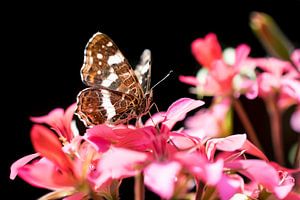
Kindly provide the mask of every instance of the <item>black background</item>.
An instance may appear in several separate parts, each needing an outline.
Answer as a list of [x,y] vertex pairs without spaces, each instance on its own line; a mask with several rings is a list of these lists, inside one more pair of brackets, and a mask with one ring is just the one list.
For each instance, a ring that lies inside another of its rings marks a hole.
[[[0,189],[2,195],[9,195],[11,200],[21,197],[28,199],[35,199],[47,192],[33,187],[18,178],[13,181],[9,180],[9,167],[17,159],[33,152],[29,136],[32,123],[28,120],[29,116],[37,116],[46,114],[52,109],[58,107],[65,108],[76,100],[76,95],[84,86],[80,79],[79,73],[83,60],[84,47],[91,36],[98,31],[105,33],[113,39],[130,62],[134,65],[145,47],[151,49],[153,58],[152,73],[152,83],[156,83],[171,70],[175,72],[154,90],[154,100],[160,110],[165,110],[172,102],[182,97],[195,97],[188,92],[189,86],[178,82],[178,74],[195,75],[199,66],[190,53],[190,43],[198,37],[202,37],[210,32],[216,33],[223,47],[236,46],[241,43],[248,43],[252,48],[251,57],[265,56],[265,52],[249,28],[249,16],[252,11],[263,11],[273,16],[286,34],[298,48],[300,44],[300,1],[282,1],[277,3],[270,1],[230,1],[219,1],[202,2],[185,4],[175,3],[164,5],[149,3],[125,4],[121,5],[114,1],[108,5],[103,2],[93,3],[61,5],[20,5],[10,5],[7,9],[8,13],[3,16],[1,44],[2,52],[1,76],[2,86],[2,120],[2,146]],[[250,116],[260,134],[260,138],[268,153],[272,159],[271,146],[268,135],[264,134],[268,128],[262,102],[249,102],[244,99],[243,103],[250,112]],[[122,199],[132,199],[132,184],[129,180],[127,187],[123,187],[121,194]],[[244,130],[236,119],[235,133],[243,133]],[[80,9],[72,8],[79,5]]]

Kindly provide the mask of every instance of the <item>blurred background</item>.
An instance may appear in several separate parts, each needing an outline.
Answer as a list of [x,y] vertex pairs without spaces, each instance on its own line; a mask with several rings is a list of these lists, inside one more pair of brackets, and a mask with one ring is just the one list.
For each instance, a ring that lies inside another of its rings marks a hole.
[[[32,124],[29,120],[29,116],[37,116],[44,115],[54,108],[59,107],[65,108],[76,100],[77,93],[85,87],[80,78],[80,69],[83,62],[83,54],[86,43],[95,32],[99,31],[106,34],[112,38],[132,65],[135,66],[143,49],[147,48],[152,51],[152,84],[156,83],[171,70],[175,72],[154,90],[154,101],[161,111],[166,110],[171,103],[182,97],[196,97],[188,92],[188,86],[178,81],[178,75],[194,75],[200,67],[191,54],[190,49],[191,42],[198,37],[202,37],[211,32],[216,33],[223,47],[236,46],[241,43],[246,43],[252,47],[251,57],[261,57],[267,55],[249,27],[249,16],[252,11],[262,11],[272,16],[296,47],[300,47],[300,31],[299,27],[300,15],[300,0],[275,2],[269,1],[240,1],[222,3],[215,1],[206,2],[202,1],[186,6],[182,2],[163,5],[148,2],[135,4],[98,2],[97,4],[92,3],[61,5],[38,5],[20,4],[7,7],[8,14],[2,17],[3,24],[1,32],[5,35],[1,37],[2,55],[2,109],[2,146],[0,187],[1,195],[9,195],[10,199],[21,197],[28,199],[36,199],[48,191],[32,187],[17,177],[14,181],[9,180],[10,165],[19,158],[33,152],[29,135]],[[270,139],[264,132],[268,131],[269,127],[262,101],[252,102],[242,99],[256,130],[260,135],[259,137],[268,154],[272,158]],[[133,188],[132,182],[128,181],[127,187],[122,186],[121,199],[132,199]],[[244,129],[236,118],[234,133],[243,133]],[[286,148],[295,137],[292,133],[286,143]],[[204,99],[208,107],[210,99]],[[72,8],[79,5],[80,9]]]

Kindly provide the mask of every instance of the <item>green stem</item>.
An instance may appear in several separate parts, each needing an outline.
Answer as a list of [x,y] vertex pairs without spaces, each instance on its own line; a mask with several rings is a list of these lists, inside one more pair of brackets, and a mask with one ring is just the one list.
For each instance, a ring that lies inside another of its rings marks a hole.
[[275,159],[279,164],[283,165],[285,164],[284,155],[284,151],[282,133],[282,124],[281,113],[279,108],[277,104],[277,98],[273,96],[270,96],[266,101],[266,105],[268,112],[270,120],[271,134],[272,139],[273,149],[275,155]]
[[145,192],[144,181],[144,177],[142,173],[143,172],[139,173],[135,176],[135,181],[134,190],[135,200],[144,200],[145,198]]
[[233,101],[233,106],[239,117],[250,139],[254,144],[256,146],[260,149],[263,150],[261,145],[257,137],[257,135],[246,113],[242,105],[242,104],[239,99],[237,99],[233,98],[232,103]]

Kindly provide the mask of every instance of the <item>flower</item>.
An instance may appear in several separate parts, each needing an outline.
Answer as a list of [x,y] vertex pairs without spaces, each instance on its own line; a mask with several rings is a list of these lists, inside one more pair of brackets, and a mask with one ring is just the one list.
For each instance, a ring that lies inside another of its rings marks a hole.
[[47,115],[39,117],[32,117],[30,118],[32,122],[39,123],[44,123],[48,125],[53,129],[54,129],[57,134],[63,139],[69,142],[73,139],[72,138],[78,135],[78,132],[74,129],[72,129],[72,121],[74,113],[76,107],[75,103],[70,106],[65,111],[61,108],[57,108],[53,110]]
[[223,56],[220,45],[215,34],[211,33],[203,38],[196,39],[192,44],[192,52],[197,61],[204,67],[198,71],[197,77],[187,76],[179,76],[179,81],[192,85],[197,87],[193,91],[201,96],[210,96],[214,95],[221,96],[228,96],[232,95],[237,96],[244,93],[247,97],[252,99],[256,97],[257,91],[255,84],[253,80],[255,66],[253,61],[247,58],[250,52],[250,47],[245,44],[241,44],[235,49],[228,49],[224,51]]
[[[56,191],[55,193],[51,193],[51,196],[57,198],[74,195],[87,193],[85,184],[89,184],[84,182],[84,178],[86,175],[83,164],[80,159],[77,158],[73,160],[63,151],[62,146],[55,134],[48,129],[40,125],[34,125],[31,131],[31,139],[37,154],[24,157],[14,163],[11,168],[11,178],[14,178],[15,174],[16,174],[27,182],[37,187],[45,188]],[[88,162],[88,159],[83,162]],[[86,157],[82,158],[86,160]],[[79,169],[80,166],[82,170]]]

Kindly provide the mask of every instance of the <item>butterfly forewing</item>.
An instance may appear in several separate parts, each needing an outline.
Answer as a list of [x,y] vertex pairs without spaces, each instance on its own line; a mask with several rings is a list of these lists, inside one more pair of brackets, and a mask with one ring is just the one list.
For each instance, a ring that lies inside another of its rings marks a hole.
[[102,33],[96,33],[90,40],[87,45],[85,51],[85,56],[84,63],[82,67],[81,72],[82,79],[85,84],[89,86],[107,88],[111,90],[118,91],[135,95],[141,97],[143,92],[141,87],[138,83],[137,77],[136,76],[130,65],[117,46],[108,36]]
[[107,35],[100,33],[96,33],[90,40],[87,45],[85,51],[84,63],[81,70],[82,81],[89,87],[80,92],[77,97],[77,106],[76,113],[83,122],[88,126],[106,123],[111,124],[117,124],[124,123],[133,118],[138,118],[148,112],[152,98],[152,93],[150,90],[150,68],[151,54],[149,50],[147,50],[142,54],[140,62],[137,67],[136,71],[133,70],[128,62],[116,45]]

